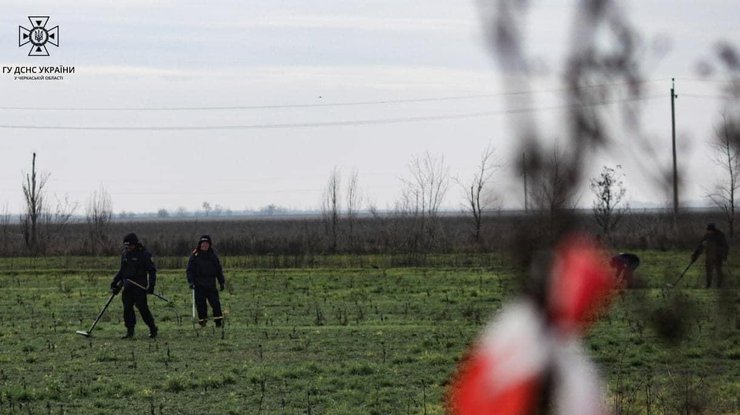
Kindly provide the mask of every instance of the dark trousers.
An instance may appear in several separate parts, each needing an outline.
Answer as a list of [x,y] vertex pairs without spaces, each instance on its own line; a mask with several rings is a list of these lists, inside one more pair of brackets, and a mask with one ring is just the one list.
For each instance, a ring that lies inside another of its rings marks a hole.
[[134,286],[129,286],[124,289],[122,293],[123,310],[125,326],[128,328],[133,329],[136,323],[136,317],[134,311],[134,305],[138,309],[143,321],[151,328],[155,327],[154,319],[147,303],[147,292]]
[[199,322],[206,322],[208,315],[206,300],[213,310],[213,316],[217,326],[221,325],[223,317],[220,302],[219,293],[216,287],[210,287],[196,286],[194,290],[195,297],[195,301]]
[[724,277],[722,269],[722,260],[710,261],[706,261],[705,267],[706,277],[706,288],[710,288],[713,274],[717,275],[716,283],[716,287],[722,287]]

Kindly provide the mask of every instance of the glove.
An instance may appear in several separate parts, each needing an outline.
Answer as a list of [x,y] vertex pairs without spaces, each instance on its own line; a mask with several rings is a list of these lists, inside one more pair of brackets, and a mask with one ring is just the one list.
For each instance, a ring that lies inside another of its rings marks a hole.
[[223,291],[224,289],[224,283],[220,283],[220,291]]
[[189,286],[190,289],[193,290],[195,289],[195,285],[194,283],[190,283]]
[[148,288],[147,293],[149,294],[153,294],[154,292],[154,285],[152,285]]
[[110,289],[110,293],[116,295],[120,292],[122,288],[122,284],[112,283],[111,284]]
[[691,260],[693,262],[695,262],[697,260],[698,256],[695,252],[693,255],[692,253]]

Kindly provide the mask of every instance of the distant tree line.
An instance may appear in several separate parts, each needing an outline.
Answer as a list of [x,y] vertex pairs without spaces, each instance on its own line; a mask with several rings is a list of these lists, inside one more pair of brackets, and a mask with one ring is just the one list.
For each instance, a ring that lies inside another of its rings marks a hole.
[[[332,170],[320,202],[321,215],[294,218],[264,216],[251,218],[238,218],[226,216],[175,218],[162,209],[154,219],[136,221],[136,217],[126,216],[113,221],[112,199],[103,187],[91,195],[84,207],[84,221],[74,214],[79,206],[64,199],[49,204],[46,189],[49,174],[38,171],[34,152],[30,172],[24,175],[22,186],[27,209],[14,221],[6,206],[0,214],[0,256],[90,255],[114,255],[120,252],[120,239],[125,233],[136,232],[158,256],[187,256],[199,235],[207,233],[213,236],[218,250],[224,255],[275,255],[292,256],[298,265],[303,256],[328,255],[404,255],[408,264],[423,264],[430,254],[517,252],[516,246],[526,246],[529,252],[546,247],[559,237],[563,229],[577,227],[599,235],[606,244],[622,248],[693,248],[708,222],[727,223],[732,237],[738,156],[728,150],[727,137],[735,136],[735,124],[726,123],[718,136],[725,138],[725,145],[718,145],[718,164],[729,173],[728,184],[710,197],[720,209],[684,214],[679,233],[666,212],[632,211],[626,203],[622,167],[604,166],[600,174],[589,182],[594,197],[591,211],[573,209],[572,190],[562,165],[566,154],[556,149],[538,162],[539,168],[523,166],[532,170],[528,194],[532,205],[527,211],[514,213],[501,210],[493,186],[493,175],[497,168],[491,147],[484,151],[471,179],[467,181],[454,178],[465,198],[458,212],[441,211],[441,204],[448,191],[450,176],[443,158],[429,153],[415,156],[409,164],[409,175],[402,180],[402,191],[394,209],[379,212],[373,205],[363,211],[358,174],[354,169],[345,181],[337,167]],[[203,202],[205,212],[215,211],[208,202]]]
[[[297,256],[337,254],[358,255],[405,255],[411,264],[423,264],[427,255],[439,254],[508,252],[523,232],[543,244],[558,232],[546,217],[533,214],[498,212],[486,216],[477,239],[470,231],[470,218],[463,213],[438,215],[435,219],[433,232],[421,235],[419,219],[403,211],[379,213],[350,219],[343,216],[336,220],[336,230],[327,232],[325,218],[318,216],[313,218],[208,220],[120,222],[110,222],[101,227],[100,215],[91,215],[87,221],[68,222],[54,233],[53,237],[37,255],[116,255],[120,253],[122,237],[129,232],[136,232],[147,246],[158,256],[187,256],[194,247],[200,234],[208,233],[213,237],[215,248],[223,255],[272,255]],[[680,235],[673,234],[671,212],[632,211],[622,217],[619,227],[611,231],[609,238],[610,245],[623,249],[693,249],[708,222],[721,223],[721,214],[716,212],[696,212],[683,214]],[[23,225],[9,221],[7,216],[0,215],[0,256],[29,256]],[[599,234],[599,226],[588,211],[573,211],[568,224]]]

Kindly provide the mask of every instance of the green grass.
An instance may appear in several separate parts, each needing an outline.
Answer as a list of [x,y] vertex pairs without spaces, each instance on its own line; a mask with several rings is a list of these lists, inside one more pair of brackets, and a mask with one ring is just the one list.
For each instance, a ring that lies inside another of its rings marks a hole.
[[[222,263],[225,268],[240,269],[330,268],[334,269],[357,268],[370,268],[383,269],[403,267],[468,268],[501,267],[505,262],[502,254],[419,254],[333,255],[300,254],[294,255],[259,255],[221,256]],[[110,270],[111,266],[117,264],[120,257],[116,256],[102,257],[70,256],[52,256],[50,257],[18,257],[0,258],[0,272],[25,272],[30,271],[68,273],[82,269],[90,273],[98,273]],[[159,269],[185,269],[189,256],[172,256],[156,257],[155,261]]]
[[[73,332],[87,330],[107,298],[107,288],[117,263],[111,258],[107,269],[96,270],[106,264],[91,258],[92,267],[71,272],[60,259],[38,260],[33,268],[7,267],[8,258],[0,261],[0,364],[0,413],[68,413],[243,414],[444,414],[444,392],[461,356],[491,316],[514,293],[513,270],[503,265],[486,268],[350,268],[337,266],[306,269],[228,269],[228,289],[221,296],[227,319],[225,331],[192,327],[190,295],[182,269],[160,271],[158,290],[173,300],[174,307],[150,296],[150,305],[161,331],[157,341],[146,339],[147,328],[139,321],[135,340],[117,339],[124,332],[120,299],[116,298],[89,340]],[[737,329],[725,323],[717,291],[693,289],[668,290],[661,288],[671,271],[686,265],[676,253],[640,252],[644,262],[639,270],[648,288],[630,291],[615,300],[611,312],[599,320],[584,342],[608,379],[610,406],[629,413],[683,413],[688,406],[695,413],[736,413],[740,391],[738,361],[740,354]],[[669,309],[677,303],[692,313],[680,326],[686,335],[674,344],[659,339],[652,323],[655,309]],[[684,279],[688,287],[701,276],[697,266]]]

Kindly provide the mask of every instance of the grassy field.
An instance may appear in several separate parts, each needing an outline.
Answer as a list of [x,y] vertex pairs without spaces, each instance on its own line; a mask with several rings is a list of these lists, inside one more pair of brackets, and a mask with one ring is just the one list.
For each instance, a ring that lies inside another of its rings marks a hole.
[[[502,261],[486,260],[490,267],[421,268],[319,267],[308,269],[249,269],[232,267],[227,270],[228,286],[221,296],[228,320],[224,330],[196,329],[191,321],[191,300],[182,269],[161,269],[157,290],[174,300],[172,306],[150,296],[150,305],[160,328],[159,339],[148,340],[146,327],[139,321],[135,340],[119,340],[124,331],[120,299],[116,297],[90,339],[75,335],[75,330],[87,330],[107,298],[107,287],[115,270],[99,259],[58,260],[0,259],[0,412],[2,414],[93,414],[98,413],[169,414],[444,414],[444,392],[461,356],[491,315],[516,293],[515,272]],[[692,413],[737,414],[740,391],[740,348],[736,322],[737,290],[701,290],[701,266],[692,267],[679,289],[664,289],[665,282],[674,280],[688,262],[683,252],[639,252],[644,261],[639,271],[643,286],[616,297],[610,312],[598,321],[584,342],[608,379],[610,408],[616,413]],[[240,264],[239,258],[226,259],[227,264]],[[90,268],[75,269],[89,262]],[[115,267],[115,257],[106,262]]]

